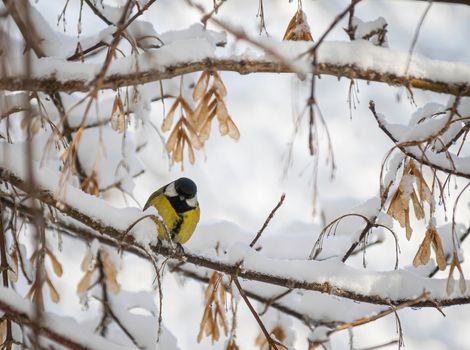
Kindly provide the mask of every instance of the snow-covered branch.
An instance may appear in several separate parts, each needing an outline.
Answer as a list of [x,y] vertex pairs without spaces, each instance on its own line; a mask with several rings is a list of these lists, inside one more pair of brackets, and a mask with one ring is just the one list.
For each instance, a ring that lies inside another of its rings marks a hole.
[[[413,130],[406,130],[407,128],[403,126],[388,124],[383,115],[377,112],[373,101],[370,101],[369,108],[381,129],[396,145],[404,154],[430,167],[444,172],[450,174],[458,176],[463,178],[470,179],[469,157],[459,156],[448,151],[439,153],[428,147],[422,142],[416,141],[413,137]],[[421,124],[416,127],[420,129],[422,134],[426,132]],[[404,139],[402,131],[407,131]],[[409,132],[411,138],[406,138]],[[429,132],[434,131],[431,128]]]
[[71,319],[65,319],[51,313],[44,313],[41,323],[37,324],[35,320],[35,308],[32,302],[27,302],[10,288],[0,287],[0,310],[5,314],[8,319],[24,326],[36,329],[39,334],[56,344],[72,349],[81,350],[91,349],[95,350],[100,349],[133,349],[128,347],[122,346],[111,342],[97,335],[90,331],[87,331],[75,321]]
[[[409,53],[375,46],[367,41],[358,40],[351,42],[324,42],[318,49],[316,74],[379,82],[410,88],[416,88],[455,95],[470,96],[470,69],[468,64],[435,60],[418,55],[413,55],[407,74],[405,72]],[[284,63],[265,56],[238,56],[226,58],[217,58],[214,53],[215,47],[205,39],[190,39],[176,41],[156,50],[150,51],[137,56],[118,59],[113,61],[100,89],[115,89],[121,87],[153,82],[199,71],[211,70],[230,71],[246,74],[266,72],[279,73],[289,73],[293,70]],[[48,59],[34,60],[31,78],[24,78],[22,67],[11,65],[7,73],[0,77],[0,89],[11,90],[54,91],[72,92],[77,91],[88,92],[91,83],[102,66],[94,63],[67,62],[60,59]],[[311,62],[307,55],[299,57],[313,45],[305,42],[280,42],[268,41],[288,62],[294,60],[297,72],[311,73]],[[198,47],[193,51],[191,47]],[[182,54],[175,55],[175,51]]]
[[[110,238],[136,247],[146,253],[150,249],[156,254],[179,260],[241,278],[290,288],[317,291],[359,301],[375,304],[389,305],[390,303],[398,305],[413,299],[422,293],[423,289],[430,293],[430,300],[422,302],[414,306],[429,307],[470,303],[470,293],[460,294],[456,292],[450,296],[446,292],[446,281],[420,277],[410,272],[401,270],[384,273],[364,271],[352,268],[338,261],[318,261],[275,259],[263,256],[247,244],[238,243],[232,246],[224,257],[219,257],[211,251],[195,252],[186,251],[182,253],[165,245],[155,245],[147,235],[154,236],[149,230],[153,226],[145,226],[145,231],[131,232],[133,236],[125,234],[126,228],[144,214],[132,209],[117,209],[96,198],[76,190],[70,186],[65,191],[69,195],[68,203],[54,195],[55,189],[49,188],[44,182],[54,183],[50,177],[46,180],[43,176],[39,176],[40,189],[33,194],[35,198]],[[0,178],[23,191],[28,190],[22,175],[2,164],[0,168]],[[83,212],[86,207],[89,213]]]

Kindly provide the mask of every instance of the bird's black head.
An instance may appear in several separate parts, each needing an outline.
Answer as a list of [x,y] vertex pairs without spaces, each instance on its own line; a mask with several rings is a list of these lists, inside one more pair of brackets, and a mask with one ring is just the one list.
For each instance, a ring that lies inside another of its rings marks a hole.
[[175,189],[177,193],[187,199],[193,198],[196,195],[197,191],[197,187],[195,183],[191,180],[187,178],[183,177],[176,180],[175,179],[174,185],[175,183]]

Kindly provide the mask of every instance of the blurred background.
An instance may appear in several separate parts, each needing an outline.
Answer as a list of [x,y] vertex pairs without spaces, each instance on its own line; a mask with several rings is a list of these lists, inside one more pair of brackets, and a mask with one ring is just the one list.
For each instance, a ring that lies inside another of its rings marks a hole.
[[[328,147],[324,126],[319,126],[318,181],[316,202],[314,198],[315,160],[308,153],[308,116],[304,116],[296,133],[294,122],[304,107],[309,94],[309,81],[301,81],[293,74],[252,74],[244,76],[222,71],[221,76],[228,90],[226,105],[241,134],[239,141],[220,136],[215,127],[203,151],[197,152],[195,165],[185,164],[183,173],[178,165],[170,166],[161,141],[150,127],[137,136],[148,143],[141,156],[147,172],[137,178],[133,194],[141,206],[155,189],[183,175],[191,178],[198,184],[198,196],[201,208],[201,224],[224,220],[235,222],[247,232],[247,242],[251,240],[283,192],[287,198],[263,235],[285,234],[299,223],[322,224],[322,213],[328,218],[335,217],[335,213],[353,207],[378,194],[380,169],[385,156],[393,145],[377,126],[368,108],[369,100],[374,100],[378,109],[390,122],[406,124],[416,109],[429,102],[448,103],[449,96],[413,89],[414,103],[404,88],[357,81],[357,100],[351,110],[348,102],[349,80],[326,76],[317,79],[316,96],[331,136],[336,167],[333,180],[327,163]],[[434,3],[422,24],[414,52],[435,59],[470,63],[469,35],[470,31],[470,6]],[[470,336],[464,328],[470,320],[470,306],[457,306],[444,309],[447,318],[434,309],[400,311],[406,349],[470,349]],[[163,315],[165,324],[178,338],[178,345],[183,349],[223,348],[223,341],[213,345],[207,339],[197,345],[195,341],[203,309],[202,294],[204,286],[192,281],[183,282],[170,273],[165,276],[165,306]],[[371,21],[382,15],[388,23],[388,46],[407,52],[410,48],[418,23],[428,5],[426,1],[365,0],[356,7],[355,15],[364,21]],[[183,1],[160,0],[141,18],[153,23],[158,33],[185,28],[200,20],[201,15]],[[229,0],[219,10],[217,19],[242,27],[254,38],[258,35],[258,2],[251,0]],[[323,1],[303,0],[303,7],[315,41],[326,30],[334,18],[350,2],[337,0]],[[359,349],[397,339],[395,319],[392,315],[371,324],[354,329],[354,348]],[[282,39],[288,23],[297,9],[297,1],[265,0],[264,7],[267,30],[271,39]],[[136,290],[146,288],[153,277],[150,266],[136,258],[126,257],[120,279]],[[385,244],[370,249],[367,254],[368,269],[393,270],[395,255],[393,240],[389,237]],[[242,349],[255,349],[254,340],[259,332],[255,321],[244,306],[240,304],[238,342]],[[416,234],[409,243],[404,238],[404,233],[398,225],[394,227],[400,237],[400,267],[409,266],[424,233],[423,222],[414,224]],[[65,2],[39,0],[35,4],[53,27],[57,27],[57,18]],[[95,33],[104,26],[85,6],[81,30],[83,36]],[[68,35],[77,35],[77,19],[80,1],[71,1],[66,14],[66,30]],[[222,56],[257,51],[229,36],[226,48],[218,50]],[[62,301],[59,307],[65,313],[72,313],[84,320],[90,311],[82,310],[77,298]],[[307,329],[295,320],[292,326],[296,331],[295,348],[306,349]],[[349,349],[349,336],[346,331],[332,336],[332,349]],[[327,40],[349,41],[343,29],[347,24],[346,18],[332,31]],[[463,195],[457,215],[461,223],[468,225],[468,195]],[[164,116],[162,102],[154,102],[150,120],[160,126]],[[79,266],[75,262],[77,273],[57,283],[74,295]],[[119,193],[110,190],[106,197],[117,206],[137,205],[131,200],[126,203]],[[64,259],[79,260],[83,253],[68,242],[70,253]],[[446,223],[444,212],[441,208],[438,225]],[[361,266],[361,257],[356,257],[350,264]],[[464,270],[470,277],[469,263],[464,263]],[[124,1],[117,0],[104,3],[121,5]],[[213,1],[201,1],[208,10]],[[447,217],[451,217],[452,204],[447,210]],[[460,189],[463,185],[458,181],[454,184]],[[221,30],[209,24],[210,29]],[[165,102],[167,109],[172,100]],[[58,30],[64,30],[61,22]]]

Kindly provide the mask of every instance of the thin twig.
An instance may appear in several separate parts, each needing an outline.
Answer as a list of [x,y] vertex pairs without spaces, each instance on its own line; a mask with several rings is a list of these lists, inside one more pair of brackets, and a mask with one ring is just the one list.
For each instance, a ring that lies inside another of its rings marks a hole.
[[[7,255],[6,232],[3,221],[4,209],[2,204],[0,202],[0,269],[2,276],[3,287],[8,288],[9,284],[8,272],[11,268],[8,263]],[[3,341],[3,344],[0,344],[2,348],[5,347],[5,350],[11,350],[13,338],[11,321],[6,319],[6,330],[4,335],[4,339],[0,339],[0,341]]]
[[239,282],[238,277],[234,276],[233,281],[239,292],[246,304],[259,326],[269,344],[269,349],[274,348],[272,349],[279,350],[278,346],[287,349],[287,347],[282,344],[278,341],[272,338],[270,334],[267,330],[259,316],[246,295]]
[[266,219],[263,225],[259,231],[257,233],[255,237],[250,244],[250,247],[253,247],[259,239],[273,217],[276,212],[280,207],[283,203],[285,198],[285,193],[283,193],[280,198],[279,202],[277,204],[272,210]]
[[85,2],[96,16],[98,17],[104,22],[108,25],[113,25],[114,23],[105,16],[91,1],[92,0],[84,0]]
[[470,174],[456,168],[454,164],[456,162],[451,159],[451,157],[447,157],[448,161],[452,164],[450,166],[446,166],[443,164],[435,163],[430,160],[428,156],[424,153],[420,156],[413,152],[408,148],[411,146],[417,146],[427,140],[422,140],[406,142],[399,142],[399,141],[384,124],[376,111],[374,102],[370,100],[369,107],[378,125],[387,136],[395,143],[396,147],[400,149],[405,155],[414,159],[422,164],[449,174],[455,175],[463,178],[470,179]]
[[429,300],[430,293],[424,291],[420,296],[415,299],[407,301],[401,304],[391,307],[388,309],[379,312],[375,314],[358,319],[350,322],[344,323],[335,327],[335,328],[327,333],[330,335],[333,333],[347,329],[359,326],[375,321],[388,315],[392,313],[396,313],[398,310],[411,307],[411,306],[415,305],[424,300]]
[[412,56],[418,39],[421,28],[427,15],[433,4],[433,1],[429,1],[427,6],[420,19],[416,28],[414,36],[408,54],[408,56],[404,74],[405,76],[409,73],[408,72],[411,62]]
[[339,13],[331,23],[327,29],[318,40],[312,48],[308,50],[309,53],[315,55],[318,48],[323,42],[328,34],[333,30],[336,26],[347,14],[351,12],[351,8],[352,9],[362,0],[351,0],[351,2],[343,11]]

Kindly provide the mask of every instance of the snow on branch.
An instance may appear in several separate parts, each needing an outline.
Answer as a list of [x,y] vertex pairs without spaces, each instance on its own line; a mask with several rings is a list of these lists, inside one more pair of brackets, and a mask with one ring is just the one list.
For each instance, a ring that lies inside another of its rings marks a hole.
[[[419,123],[414,130],[401,125],[391,124],[387,123],[384,116],[376,111],[375,103],[370,100],[369,108],[381,129],[396,145],[404,154],[414,159],[423,164],[435,169],[440,170],[446,173],[458,176],[463,178],[470,179],[470,157],[462,156],[457,155],[448,151],[444,152],[438,152],[434,150],[437,147],[427,147],[421,139],[424,132],[431,133],[437,131],[444,126],[434,125],[427,125],[427,128]],[[419,130],[420,135],[416,134],[415,130]],[[428,137],[431,139],[427,134],[424,140]],[[430,128],[434,126],[434,129]]]
[[[290,288],[317,291],[363,302],[386,305],[393,304],[398,305],[414,299],[425,290],[430,292],[430,299],[414,306],[429,307],[470,303],[470,293],[461,294],[456,291],[449,296],[446,292],[446,280],[422,278],[408,271],[370,272],[350,267],[337,260],[320,261],[285,259],[276,259],[264,256],[246,244],[234,243],[223,257],[216,256],[214,249],[195,252],[187,251],[183,253],[162,244],[156,245],[155,229],[147,219],[136,226],[139,230],[126,235],[126,228],[145,214],[134,208],[122,209],[114,208],[102,200],[86,194],[71,186],[65,187],[66,201],[53,194],[58,188],[52,184],[57,182],[49,171],[39,170],[37,174],[39,187],[33,196],[44,203],[77,220],[101,234],[124,244],[128,244],[147,253],[150,248],[153,253],[179,260],[241,278]],[[15,168],[3,159],[0,165],[0,178],[23,191],[28,191],[24,172],[19,166]]]
[[71,349],[81,350],[92,349],[96,350],[101,349],[114,349],[118,350],[131,349],[135,349],[113,343],[97,335],[81,326],[74,320],[70,318],[64,318],[48,312],[43,313],[40,325],[36,322],[35,306],[32,302],[28,302],[22,297],[9,288],[0,286],[0,310],[5,314],[7,318],[24,326],[27,326],[37,330],[40,335],[56,343]]
[[[307,73],[312,71],[311,60],[306,53],[313,45],[307,42],[279,42],[269,39],[263,39],[264,44],[273,48],[284,59],[283,63],[268,56],[252,55],[233,56],[226,58],[217,57],[215,53],[215,45],[207,40],[199,38],[192,38],[173,42],[156,50],[152,50],[136,56],[117,59],[111,64],[100,89],[115,89],[121,87],[158,81],[194,72],[212,70],[237,72],[244,74],[265,72],[280,73],[288,73],[293,72],[292,66],[296,68],[296,73]],[[407,52],[375,46],[367,41],[358,40],[351,42],[325,42],[318,48],[316,74],[379,82],[462,96],[470,96],[470,64],[435,60],[416,54],[412,56],[407,75],[405,71],[409,57]],[[12,63],[0,78],[0,89],[11,90],[86,92],[90,90],[90,84],[99,72],[102,65],[94,63],[69,62],[59,58],[35,59],[32,65],[32,75],[25,79],[24,67]]]
[[[265,311],[272,307],[309,325],[334,327],[369,313],[378,307],[363,303],[359,304],[352,301],[339,300],[328,295],[321,295],[315,292],[305,293],[300,301],[292,292],[292,289],[273,285],[268,288],[265,284],[251,281],[241,281],[244,290],[248,297],[264,304]],[[151,258],[148,253],[132,244],[125,244],[88,228],[74,220],[70,220],[65,215],[58,213],[54,220],[46,221],[46,225],[50,229],[59,231],[69,236],[88,241],[96,239],[102,243],[135,255],[143,259],[150,260]],[[177,262],[169,265],[170,271],[203,283],[208,283],[211,270],[194,265]],[[33,210],[22,204],[14,203],[8,199],[0,199],[1,203],[7,207],[17,210],[19,214],[30,220],[35,216]],[[342,308],[331,307],[335,304],[351,303],[346,314]],[[376,240],[370,241],[367,246],[383,243],[383,238],[379,235]],[[327,311],[330,316],[329,320],[322,319],[319,315],[324,315]],[[362,253],[362,247],[356,250],[353,254]],[[226,284],[226,290],[230,293],[231,288]],[[339,242],[334,240],[333,244],[337,246]],[[333,310],[340,310],[336,314]]]

